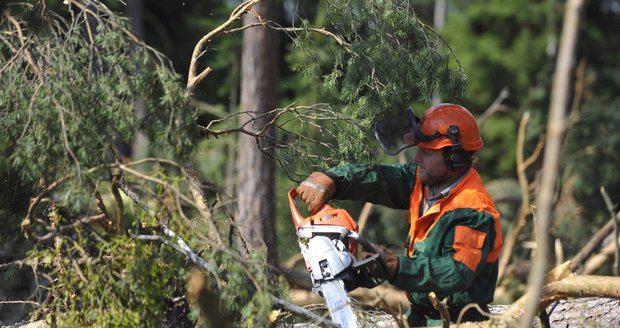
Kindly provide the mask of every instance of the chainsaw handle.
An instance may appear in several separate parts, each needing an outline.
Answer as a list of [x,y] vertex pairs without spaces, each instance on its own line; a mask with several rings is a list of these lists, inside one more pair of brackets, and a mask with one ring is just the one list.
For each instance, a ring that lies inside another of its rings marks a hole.
[[291,188],[288,193],[288,197],[289,201],[290,209],[293,219],[294,223],[296,229],[301,225],[305,218],[302,216],[295,202],[296,197],[297,198],[298,194],[295,188]]
[[358,243],[362,245],[365,250],[372,253],[377,253],[376,249],[374,248],[370,242],[361,235],[358,233],[354,231],[350,231],[348,237],[358,241]]
[[[301,213],[295,201],[298,196],[298,192],[295,188],[291,188],[288,193],[288,197],[289,201],[290,209],[296,229],[300,226],[305,219]],[[319,208],[315,214],[320,212],[326,209],[331,209],[331,207],[326,203]]]

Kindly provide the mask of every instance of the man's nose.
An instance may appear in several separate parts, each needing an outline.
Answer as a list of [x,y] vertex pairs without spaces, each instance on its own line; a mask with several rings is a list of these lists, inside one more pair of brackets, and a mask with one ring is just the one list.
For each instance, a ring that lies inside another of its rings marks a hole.
[[422,161],[422,157],[418,151],[414,156],[413,159],[415,163],[420,164]]

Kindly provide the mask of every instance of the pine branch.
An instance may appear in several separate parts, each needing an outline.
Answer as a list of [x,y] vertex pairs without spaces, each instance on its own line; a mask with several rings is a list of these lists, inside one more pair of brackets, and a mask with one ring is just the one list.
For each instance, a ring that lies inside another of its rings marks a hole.
[[[213,274],[219,272],[210,263],[199,256],[191,249],[187,243],[164,223],[160,222],[160,229],[165,236],[149,235],[139,235],[135,237],[138,239],[147,240],[160,241],[170,246],[183,255],[198,268],[203,272],[209,274]],[[280,309],[288,311],[301,317],[324,325],[328,327],[338,327],[340,326],[333,322],[295,305],[287,302],[273,295],[271,297],[274,309]],[[152,217],[157,219],[157,213],[147,205],[142,202],[137,195],[133,192],[125,185],[121,183],[118,188],[121,190]]]

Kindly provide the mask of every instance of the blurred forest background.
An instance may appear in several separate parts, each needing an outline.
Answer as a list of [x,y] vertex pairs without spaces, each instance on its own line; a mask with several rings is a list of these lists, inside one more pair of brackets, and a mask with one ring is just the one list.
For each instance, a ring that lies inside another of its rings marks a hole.
[[[0,136],[0,326],[34,318],[65,326],[193,326],[197,320],[261,326],[268,323],[273,300],[287,299],[288,288],[298,283],[289,264],[299,253],[286,194],[311,172],[351,161],[387,163],[412,159],[412,151],[397,159],[383,156],[370,133],[374,118],[410,105],[418,115],[437,101],[461,103],[479,119],[484,145],[475,164],[501,212],[505,243],[512,247],[502,254],[502,275],[495,302],[508,305],[524,294],[536,244],[531,209],[539,187],[552,86],[566,2],[558,0],[491,0],[347,1],[265,0],[253,8],[232,0],[145,1],[15,1],[0,1]],[[570,93],[549,231],[550,267],[572,258],[616,215],[614,205],[620,198],[620,109],[620,38],[620,0],[585,1],[571,71]],[[365,217],[364,236],[399,251],[407,233],[407,213],[350,202],[337,202],[356,218]],[[609,246],[595,262],[584,262],[584,274],[617,275],[617,256]],[[222,306],[213,313],[197,305],[205,298]],[[592,252],[603,252],[614,238],[606,238]],[[249,7],[255,13],[226,21]]]

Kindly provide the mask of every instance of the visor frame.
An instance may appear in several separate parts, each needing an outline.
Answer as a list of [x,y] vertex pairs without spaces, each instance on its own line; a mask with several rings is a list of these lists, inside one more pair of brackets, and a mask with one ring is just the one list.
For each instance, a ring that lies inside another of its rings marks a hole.
[[[394,156],[408,148],[416,146],[422,142],[423,143],[429,142],[442,137],[446,137],[451,140],[451,141],[454,146],[455,142],[454,136],[456,138],[456,144],[460,145],[458,133],[458,127],[456,127],[456,137],[452,134],[442,134],[437,130],[433,134],[429,135],[423,133],[420,128],[421,119],[416,116],[411,106],[405,110],[409,119],[410,127],[411,131],[410,132],[413,136],[413,142],[407,143],[393,151],[386,144],[381,136],[381,135],[385,135],[380,131],[380,127],[385,120],[381,121],[375,121],[373,125],[375,137],[379,145],[386,154]],[[404,136],[408,132],[405,132]],[[394,117],[401,116],[398,115]]]

